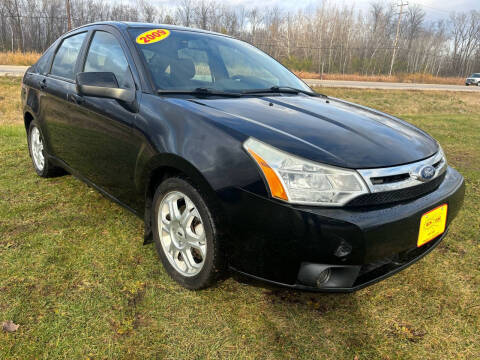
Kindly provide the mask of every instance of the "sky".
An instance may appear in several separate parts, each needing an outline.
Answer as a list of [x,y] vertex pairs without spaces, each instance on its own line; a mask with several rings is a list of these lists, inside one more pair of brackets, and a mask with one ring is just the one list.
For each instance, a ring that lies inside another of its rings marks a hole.
[[[403,0],[410,5],[416,4],[423,8],[427,14],[427,18],[432,20],[442,18],[448,17],[450,12],[457,11],[463,12],[464,11],[476,10],[480,11],[480,0]],[[272,7],[276,6],[282,9],[295,11],[297,9],[313,8],[314,6],[319,4],[323,0],[263,0],[259,2],[251,0],[221,0],[230,5],[242,5],[248,8],[254,5],[264,7]],[[368,10],[370,4],[379,0],[343,0],[339,1],[333,0],[329,0],[330,3],[342,3],[347,5],[354,4],[359,9],[364,10]],[[155,4],[167,6],[170,4],[175,4],[176,0],[150,0]]]
[[[455,11],[462,12],[473,10],[480,10],[480,0],[408,0],[403,2],[412,5],[417,5],[423,9],[427,13],[427,17],[431,19],[443,18],[448,17],[450,13]],[[368,9],[369,5],[373,0],[356,0],[352,2],[355,2],[360,9]]]
[[[446,13],[447,14],[452,11],[468,11],[472,9],[480,10],[480,0],[410,0],[408,1],[403,1],[412,4],[416,4],[424,8],[426,12]],[[289,9],[295,9],[301,7],[306,7],[320,3],[321,0],[263,0],[260,4],[265,5],[276,6]],[[357,7],[362,8],[368,8],[369,4],[375,0],[345,0],[341,3],[350,4],[356,4]],[[223,0],[226,2],[233,4],[242,4],[247,5],[253,2],[250,0]]]

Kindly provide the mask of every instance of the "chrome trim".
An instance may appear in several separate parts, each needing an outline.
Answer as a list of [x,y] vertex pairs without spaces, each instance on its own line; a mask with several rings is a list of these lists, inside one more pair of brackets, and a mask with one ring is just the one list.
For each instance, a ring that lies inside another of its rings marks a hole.
[[[440,148],[436,154],[429,158],[418,162],[394,167],[370,169],[363,169],[357,170],[363,178],[369,189],[373,193],[383,192],[407,188],[425,183],[426,182],[419,179],[421,169],[428,165],[432,166],[440,161],[440,162],[436,168],[435,176],[427,181],[431,181],[442,175],[447,170],[447,162],[442,149]],[[409,178],[401,181],[384,184],[373,184],[371,178],[395,176],[394,175],[409,174]]]

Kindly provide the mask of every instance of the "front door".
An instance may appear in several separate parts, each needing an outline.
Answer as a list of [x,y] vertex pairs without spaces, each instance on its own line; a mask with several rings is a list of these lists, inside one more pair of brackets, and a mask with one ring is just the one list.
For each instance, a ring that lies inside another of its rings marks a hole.
[[[68,95],[75,125],[73,132],[76,155],[75,167],[83,176],[127,205],[132,205],[135,201],[134,196],[134,175],[138,143],[132,135],[132,128],[135,118],[135,111],[133,107],[120,101],[110,99],[86,96],[81,97],[75,91]],[[81,67],[80,72],[111,72],[115,74],[120,88],[136,89],[126,56],[119,40],[111,33],[99,30],[94,32],[86,53],[85,60]]]

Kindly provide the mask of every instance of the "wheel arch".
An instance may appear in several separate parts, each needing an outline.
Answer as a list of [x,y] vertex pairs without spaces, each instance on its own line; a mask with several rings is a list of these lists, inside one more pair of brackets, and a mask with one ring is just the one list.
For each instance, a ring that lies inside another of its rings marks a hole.
[[172,154],[161,154],[151,159],[149,163],[145,168],[144,174],[141,178],[140,183],[143,184],[143,190],[141,187],[141,193],[143,193],[145,202],[144,213],[145,230],[144,239],[145,244],[152,242],[152,236],[151,219],[153,199],[156,190],[159,184],[168,177],[177,176],[184,178],[197,187],[200,192],[206,199],[210,206],[218,207],[219,203],[215,195],[215,191],[201,172],[191,163],[178,155]]
[[28,135],[29,128],[31,123],[35,118],[31,112],[27,110],[27,111],[24,112],[24,123],[25,129]]

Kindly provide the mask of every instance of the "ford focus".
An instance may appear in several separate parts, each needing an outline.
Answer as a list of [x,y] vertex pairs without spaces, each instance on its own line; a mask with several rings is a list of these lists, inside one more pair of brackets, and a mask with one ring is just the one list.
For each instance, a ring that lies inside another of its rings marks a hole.
[[67,33],[57,40],[24,75],[21,92],[24,119],[30,153],[35,171],[41,178],[70,173],[143,219],[145,243],[153,242],[166,272],[177,282],[189,289],[200,289],[211,285],[228,269],[275,284],[303,290],[347,292],[357,290],[399,272],[432,251],[444,238],[463,201],[465,180],[450,166],[440,144],[425,132],[400,119],[373,109],[316,93],[282,65],[250,44],[225,35],[187,28],[139,23],[105,22],[83,26]]

